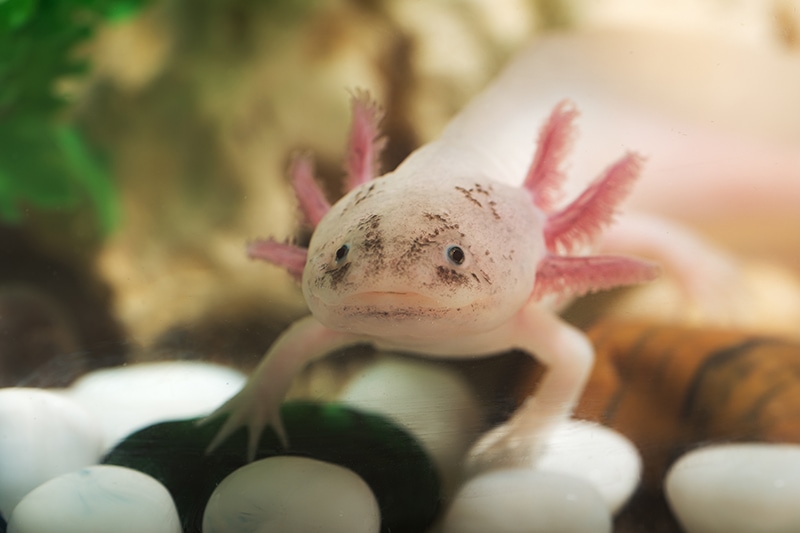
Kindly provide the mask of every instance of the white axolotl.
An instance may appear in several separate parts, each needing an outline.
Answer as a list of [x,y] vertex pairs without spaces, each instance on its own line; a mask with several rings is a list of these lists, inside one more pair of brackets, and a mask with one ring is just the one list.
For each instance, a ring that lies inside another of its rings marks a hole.
[[211,416],[229,415],[209,449],[213,449],[243,424],[249,428],[249,457],[253,459],[260,433],[269,424],[286,444],[287,440],[278,409],[294,376],[308,363],[344,346],[367,343],[383,350],[411,352],[429,357],[468,358],[522,349],[548,367],[538,390],[508,421],[487,433],[473,448],[469,462],[473,471],[529,463],[541,450],[552,429],[571,415],[593,364],[594,351],[586,337],[539,301],[548,294],[564,297],[655,278],[658,266],[625,256],[577,254],[592,244],[612,218],[639,172],[643,158],[631,152],[607,168],[577,199],[559,208],[563,160],[571,142],[576,109],[567,100],[557,105],[536,136],[537,125],[544,117],[526,116],[519,76],[507,71],[448,126],[441,137],[415,151],[395,171],[373,179],[382,142],[378,137],[379,111],[365,94],[355,94],[347,163],[349,192],[331,208],[314,182],[310,160],[297,158],[291,173],[301,209],[315,229],[307,250],[271,240],[253,242],[248,254],[282,266],[302,281],[302,291],[312,315],[296,321],[274,343],[243,389]]

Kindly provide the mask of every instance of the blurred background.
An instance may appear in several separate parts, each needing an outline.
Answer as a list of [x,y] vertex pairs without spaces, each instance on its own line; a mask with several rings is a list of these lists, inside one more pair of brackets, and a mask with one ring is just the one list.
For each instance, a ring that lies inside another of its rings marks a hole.
[[[752,178],[776,203],[742,202],[747,186],[732,190],[721,179],[699,197],[678,179],[661,184],[676,194],[652,193],[663,202],[649,202],[645,185],[639,207],[674,217],[738,258],[770,265],[760,286],[771,295],[793,294],[800,267],[800,91],[800,2],[793,0],[185,0],[7,0],[0,3],[0,374],[3,384],[52,385],[66,383],[88,368],[165,357],[231,361],[245,369],[254,365],[284,325],[306,312],[299,289],[282,270],[245,259],[244,246],[249,239],[272,236],[304,242],[308,237],[287,184],[286,165],[295,150],[312,150],[330,199],[341,194],[343,152],[349,124],[349,91],[365,87],[385,108],[384,130],[389,140],[382,168],[389,171],[415,148],[429,140],[523,47],[559,35],[586,49],[610,36],[627,38],[633,51],[656,43],[674,56],[674,63],[653,62],[658,84],[647,83],[652,73],[626,67],[624,54],[590,67],[629,97],[683,120],[718,128],[757,147]],[[719,73],[681,68],[697,53],[708,53],[732,68]],[[782,323],[796,324],[792,297],[786,307],[770,303]]]

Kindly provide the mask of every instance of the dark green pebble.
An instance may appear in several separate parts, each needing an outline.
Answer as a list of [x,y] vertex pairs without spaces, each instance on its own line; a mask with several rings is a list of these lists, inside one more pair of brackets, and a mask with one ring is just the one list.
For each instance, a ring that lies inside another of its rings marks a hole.
[[[430,459],[416,440],[405,430],[383,417],[336,404],[326,404],[304,401],[293,401],[282,405],[282,416],[291,446],[284,451],[272,429],[265,430],[260,441],[256,459],[285,454],[308,457],[337,464],[353,470],[367,482],[375,494],[382,516],[381,533],[419,533],[426,530],[436,517],[440,503],[440,489],[438,476]],[[232,472],[246,464],[246,431],[241,428],[211,454],[206,455],[205,449],[225,419],[219,419],[200,426],[195,419],[159,423],[133,433],[108,454],[103,463],[129,467],[151,475],[167,487],[175,500],[185,533],[200,533],[206,502],[217,485]]]

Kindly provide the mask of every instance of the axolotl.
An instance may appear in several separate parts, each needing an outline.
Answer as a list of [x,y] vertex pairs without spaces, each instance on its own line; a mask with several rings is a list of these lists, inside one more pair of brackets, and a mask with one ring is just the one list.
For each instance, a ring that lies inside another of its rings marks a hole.
[[310,362],[345,346],[367,343],[379,349],[409,352],[429,357],[468,358],[523,349],[548,369],[536,392],[506,422],[488,432],[474,446],[468,459],[472,471],[528,463],[540,453],[554,427],[569,417],[593,365],[594,349],[583,333],[563,321],[541,299],[550,293],[560,298],[653,279],[660,270],[655,264],[627,256],[586,254],[590,246],[612,220],[619,203],[627,195],[643,164],[643,157],[630,151],[603,171],[578,197],[562,206],[563,163],[574,136],[575,106],[567,100],[556,104],[549,117],[527,116],[512,93],[524,91],[515,74],[502,76],[448,125],[440,138],[416,150],[396,170],[375,178],[382,142],[379,132],[380,111],[364,92],[353,95],[353,119],[346,164],[348,193],[331,207],[313,180],[313,167],[308,157],[297,158],[292,168],[293,183],[302,212],[315,228],[307,250],[270,239],[250,243],[249,255],[283,266],[300,281],[311,315],[294,322],[275,342],[242,390],[210,416],[228,416],[209,448],[213,449],[244,424],[249,430],[249,456],[252,460],[262,430],[270,425],[285,444],[288,440],[278,410],[294,376]]

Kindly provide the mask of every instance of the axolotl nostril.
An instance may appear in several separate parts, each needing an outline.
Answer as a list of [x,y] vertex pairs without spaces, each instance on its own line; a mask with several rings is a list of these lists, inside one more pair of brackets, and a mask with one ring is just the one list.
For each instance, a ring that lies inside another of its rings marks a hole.
[[[212,450],[242,424],[250,428],[249,452],[252,459],[261,431],[269,424],[286,443],[278,409],[294,375],[310,362],[344,346],[367,343],[381,349],[411,352],[432,357],[466,358],[522,349],[548,367],[546,375],[536,392],[507,422],[487,433],[472,449],[470,460],[474,470],[529,462],[539,451],[553,427],[570,415],[592,366],[594,351],[585,336],[539,302],[546,293],[564,297],[655,278],[658,266],[621,255],[580,255],[612,220],[618,203],[626,196],[642,165],[642,157],[630,152],[611,165],[572,202],[557,208],[564,176],[561,166],[572,139],[576,110],[567,100],[557,105],[538,133],[533,118],[503,105],[509,76],[502,77],[450,124],[441,138],[417,150],[394,171],[374,179],[380,149],[378,108],[362,93],[355,94],[347,164],[349,192],[331,207],[315,184],[309,159],[299,158],[292,169],[294,187],[302,210],[315,229],[307,250],[270,240],[252,242],[249,255],[283,266],[300,281],[311,315],[294,323],[276,340],[244,388],[211,416],[229,415],[211,446]],[[506,125],[494,143],[487,142],[487,131],[473,129],[493,101],[502,104],[486,124]]]

